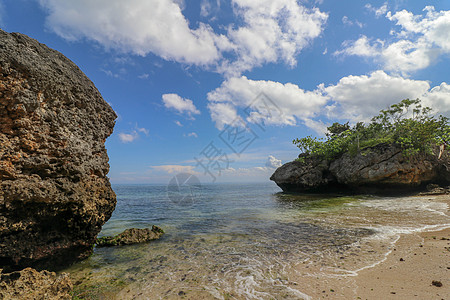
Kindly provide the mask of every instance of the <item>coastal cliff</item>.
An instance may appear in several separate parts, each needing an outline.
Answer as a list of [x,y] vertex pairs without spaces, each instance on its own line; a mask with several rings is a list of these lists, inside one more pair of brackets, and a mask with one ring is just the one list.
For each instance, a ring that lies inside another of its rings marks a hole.
[[320,193],[335,192],[357,192],[382,194],[387,193],[411,193],[423,190],[429,184],[436,184],[445,186],[450,184],[450,160],[447,151],[439,160],[438,153],[428,154],[423,154],[407,157],[399,146],[394,144],[380,144],[373,147],[369,147],[356,154],[345,153],[336,159],[329,161],[318,158],[304,156],[302,161],[295,161],[287,163],[276,170],[270,179],[286,192],[316,192]]
[[87,76],[72,62],[60,53],[22,34],[16,33],[10,34],[0,30],[0,267],[7,271],[32,267],[38,269],[57,270],[91,254],[96,238],[102,226],[110,217],[116,205],[116,197],[106,176],[109,170],[108,158],[104,141],[112,134],[116,115]]

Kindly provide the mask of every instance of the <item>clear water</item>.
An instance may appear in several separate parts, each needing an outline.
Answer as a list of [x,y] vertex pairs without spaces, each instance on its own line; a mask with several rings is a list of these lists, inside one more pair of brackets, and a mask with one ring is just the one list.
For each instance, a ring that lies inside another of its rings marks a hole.
[[130,227],[145,228],[154,224],[163,228],[166,233],[160,240],[148,244],[96,249],[92,257],[68,269],[75,283],[75,291],[79,298],[96,299],[214,299],[309,299],[303,288],[308,282],[301,279],[326,274],[330,276],[350,276],[384,259],[399,235],[416,231],[444,228],[450,226],[447,203],[431,197],[410,197],[384,198],[360,196],[350,197],[282,194],[278,187],[271,182],[254,184],[217,184],[203,185],[200,191],[195,191],[195,198],[180,202],[167,193],[167,186],[149,185],[113,185],[119,201],[112,217],[104,226],[100,235],[114,235]]

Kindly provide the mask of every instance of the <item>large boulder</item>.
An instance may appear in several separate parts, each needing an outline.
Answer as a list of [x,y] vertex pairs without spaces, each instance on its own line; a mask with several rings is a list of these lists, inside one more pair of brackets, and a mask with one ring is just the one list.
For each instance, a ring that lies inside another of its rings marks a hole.
[[448,153],[444,153],[442,158],[438,159],[438,149],[432,154],[422,154],[410,157],[405,156],[403,150],[396,144],[380,144],[374,147],[367,148],[356,154],[345,153],[334,160],[328,162],[312,158],[303,158],[303,162],[296,161],[285,164],[276,170],[271,179],[286,192],[347,192],[391,193],[395,192],[402,193],[414,192],[424,190],[428,184],[450,185],[450,162]]
[[22,34],[16,33],[10,34],[0,30],[0,269],[15,270],[31,266],[39,270],[44,269],[56,270],[92,254],[93,245],[102,226],[110,217],[115,207],[116,199],[107,177],[109,166],[105,143],[106,138],[111,135],[117,116],[92,83],[76,65],[60,53]]
[[325,188],[333,187],[334,189],[338,187],[337,182],[333,175],[329,171],[329,163],[325,160],[303,156],[300,157],[301,161],[297,160],[287,163],[278,168],[271,177],[270,180],[275,181],[279,187],[283,189],[283,191],[294,192],[302,192],[306,191],[311,192],[320,191]]

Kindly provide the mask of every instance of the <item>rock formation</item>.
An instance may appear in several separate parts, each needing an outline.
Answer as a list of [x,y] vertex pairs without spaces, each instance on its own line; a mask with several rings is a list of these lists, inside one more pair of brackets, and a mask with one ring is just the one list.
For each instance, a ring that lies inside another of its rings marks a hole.
[[102,237],[97,239],[96,246],[99,247],[113,246],[128,245],[140,243],[145,243],[153,240],[158,239],[164,234],[164,231],[160,228],[154,225],[150,228],[146,228],[142,229],[132,228],[128,229],[121,233],[115,236],[108,236]]
[[332,161],[327,161],[312,157],[302,156],[304,162],[296,161],[290,162],[277,169],[270,179],[274,181],[286,192],[337,192],[402,193],[415,192],[425,188],[429,184],[450,185],[450,160],[447,152],[438,160],[438,148],[435,154],[424,154],[411,157],[406,157],[400,147],[393,144],[381,144],[374,147],[367,148],[355,155],[347,153]]
[[64,299],[68,300],[72,299],[71,293],[73,289],[73,286],[68,274],[64,273],[57,275],[53,272],[43,271],[39,272],[31,268],[27,268],[20,271],[13,272],[8,274],[0,274],[0,299],[35,299],[56,300],[60,300]]
[[90,255],[101,227],[110,217],[115,207],[116,199],[107,177],[109,169],[105,140],[113,131],[116,115],[92,83],[76,65],[60,53],[22,34],[0,31],[0,267],[6,271],[17,270],[30,266],[39,270],[46,269],[55,270]]

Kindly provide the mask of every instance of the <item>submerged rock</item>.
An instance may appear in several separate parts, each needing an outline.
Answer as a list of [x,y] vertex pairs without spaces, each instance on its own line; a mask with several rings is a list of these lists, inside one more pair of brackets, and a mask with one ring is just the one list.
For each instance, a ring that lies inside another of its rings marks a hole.
[[48,300],[57,299],[72,299],[71,293],[73,289],[73,286],[68,274],[64,273],[57,275],[53,272],[43,271],[39,272],[31,268],[27,268],[20,271],[18,271],[6,274],[0,274],[0,299],[44,299]]
[[92,253],[93,245],[102,226],[110,217],[115,207],[116,197],[106,176],[109,170],[108,158],[104,142],[113,131],[116,115],[92,83],[75,64],[60,53],[22,34],[16,33],[10,34],[0,30],[0,260],[0,268],[7,270],[17,270],[30,266],[39,270],[46,269],[55,270],[87,257]]
[[113,246],[124,245],[128,245],[148,242],[153,240],[158,239],[164,234],[164,231],[160,228],[154,225],[150,228],[139,229],[133,228],[128,229],[121,233],[115,236],[108,236],[102,237],[97,239],[96,246],[99,247]]
[[392,144],[381,144],[374,147],[367,148],[355,155],[347,153],[332,161],[327,162],[316,158],[303,158],[304,162],[296,161],[288,163],[277,169],[270,179],[274,181],[286,192],[319,192],[323,193],[340,191],[349,192],[388,193],[397,192],[402,193],[419,191],[425,188],[430,183],[445,185],[450,184],[450,162],[448,152],[438,159],[438,153],[418,155],[413,157],[406,157],[400,147]]

